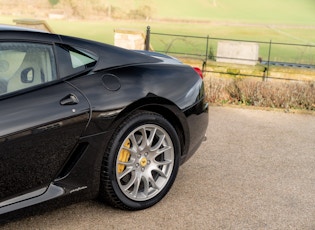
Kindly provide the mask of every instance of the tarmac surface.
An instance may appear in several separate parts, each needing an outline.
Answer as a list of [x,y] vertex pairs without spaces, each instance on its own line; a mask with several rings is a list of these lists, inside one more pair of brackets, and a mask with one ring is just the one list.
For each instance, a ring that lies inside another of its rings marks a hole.
[[210,107],[209,113],[210,119],[207,134],[207,139],[192,158],[181,167],[174,185],[166,197],[159,203],[153,207],[143,211],[131,212],[117,210],[96,201],[87,201],[51,211],[44,214],[21,219],[0,227],[2,229],[173,229],[298,229],[315,229],[315,116],[309,115],[224,107]]

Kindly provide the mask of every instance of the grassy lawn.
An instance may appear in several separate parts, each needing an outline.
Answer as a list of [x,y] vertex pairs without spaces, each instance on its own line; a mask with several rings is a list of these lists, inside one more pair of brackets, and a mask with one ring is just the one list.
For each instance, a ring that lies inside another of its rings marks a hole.
[[[232,39],[237,39],[251,41],[268,42],[272,40],[271,42],[315,45],[315,27],[297,27],[293,26],[289,27],[275,26],[271,26],[259,24],[252,25],[240,24],[238,25],[222,23],[203,23],[157,22],[118,20],[89,21],[77,20],[47,20],[48,23],[56,33],[85,38],[110,44],[114,44],[114,31],[121,28],[136,29],[145,32],[148,25],[151,27],[151,33],[157,33],[178,34],[182,35],[206,37],[209,35],[211,39],[209,45],[212,52],[216,52],[217,38]],[[155,50],[162,52],[177,53],[190,53],[204,55],[206,47],[206,39],[185,38],[181,38],[169,36],[162,36],[153,34],[151,37],[151,44]],[[315,48],[277,45],[272,47],[272,60],[277,61],[297,62],[314,64],[315,54]],[[266,61],[268,54],[269,44],[260,44],[260,55]],[[0,23],[9,24],[13,24],[13,18],[7,17],[0,17]]]
[[134,21],[115,21],[111,20],[97,21],[70,21],[48,20],[49,25],[58,33],[76,36],[90,39],[113,44],[114,30],[120,28],[137,29],[145,32],[147,26],[150,25],[152,33],[161,33],[176,34],[196,36],[207,36],[219,38],[238,39],[261,41],[267,41],[294,43],[304,44],[315,43],[315,28],[301,27],[283,27],[260,25],[229,25],[217,23],[182,23],[178,22]]
[[206,20],[238,22],[266,23],[271,24],[285,24],[314,25],[314,19],[315,5],[313,0],[263,0],[259,1],[247,0],[196,0],[192,1],[186,0],[174,0],[170,1],[152,0],[129,0],[127,5],[125,0],[110,0],[111,4],[117,7],[124,9],[124,5],[127,8],[135,8],[143,3],[149,5],[153,10],[152,17],[157,18],[190,19]]
[[[114,44],[114,31],[121,28],[136,29],[145,32],[147,26],[150,25],[152,33],[160,33],[175,34],[215,38],[234,39],[265,42],[289,43],[311,45],[315,45],[315,7],[314,0],[266,0],[262,1],[240,0],[197,0],[193,1],[175,0],[170,1],[150,0],[140,0],[128,1],[128,5],[124,0],[110,0],[109,2],[114,6],[119,7],[125,10],[139,6],[144,3],[149,4],[153,10],[152,17],[156,19],[151,21],[110,20],[105,18],[102,20],[46,20],[56,33],[85,38],[111,44]],[[166,52],[178,52],[204,54],[206,45],[205,39],[188,39],[162,36],[153,34],[151,37],[151,43],[155,50]],[[314,62],[315,57],[315,48],[305,47],[294,47],[278,45],[272,47],[271,57],[276,60],[280,60],[284,59],[291,62],[298,60],[305,60]],[[269,44],[261,44],[260,51],[262,57],[268,57]],[[0,23],[7,24],[13,24],[14,17],[10,17],[0,16]],[[216,50],[217,39],[210,40],[210,47],[214,53]],[[169,19],[168,21],[160,19]]]

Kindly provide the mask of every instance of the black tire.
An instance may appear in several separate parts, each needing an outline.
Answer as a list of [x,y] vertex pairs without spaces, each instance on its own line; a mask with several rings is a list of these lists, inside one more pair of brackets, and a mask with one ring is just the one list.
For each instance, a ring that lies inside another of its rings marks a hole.
[[174,128],[165,118],[158,114],[146,111],[142,111],[132,115],[123,122],[116,130],[103,157],[101,174],[100,193],[101,198],[113,206],[121,209],[130,210],[140,210],[150,207],[160,201],[167,193],[171,187],[176,177],[179,168],[180,148],[180,144],[177,133]]

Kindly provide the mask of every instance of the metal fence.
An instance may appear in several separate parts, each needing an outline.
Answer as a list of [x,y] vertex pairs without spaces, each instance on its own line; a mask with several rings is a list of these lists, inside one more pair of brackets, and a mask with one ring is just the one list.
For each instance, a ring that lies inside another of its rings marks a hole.
[[148,25],[146,35],[145,49],[150,50],[150,44],[153,46],[155,51],[179,57],[187,57],[200,60],[203,64],[204,68],[209,60],[214,61],[218,58],[225,58],[223,57],[218,57],[217,54],[218,42],[223,41],[230,41],[250,43],[257,43],[259,46],[259,56],[258,60],[250,60],[259,62],[267,67],[267,70],[272,65],[297,67],[302,68],[315,69],[315,44],[295,44],[266,41],[254,41],[219,38],[207,36],[194,36],[160,33],[153,33]]

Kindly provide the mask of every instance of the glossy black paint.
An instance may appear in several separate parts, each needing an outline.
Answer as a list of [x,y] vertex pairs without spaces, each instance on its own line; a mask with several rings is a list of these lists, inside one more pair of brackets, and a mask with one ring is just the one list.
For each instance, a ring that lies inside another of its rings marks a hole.
[[203,140],[208,122],[207,104],[205,98],[202,79],[191,67],[179,63],[171,64],[166,61],[140,53],[122,49],[108,45],[76,38],[4,27],[0,27],[0,42],[11,41],[18,41],[50,44],[55,47],[61,46],[78,48],[89,51],[98,57],[97,64],[93,67],[74,75],[68,71],[63,58],[55,48],[56,63],[58,72],[57,80],[13,93],[0,96],[0,222],[9,219],[8,214],[13,215],[19,211],[37,204],[44,208],[51,203],[58,204],[71,199],[77,200],[93,198],[97,196],[99,187],[101,163],[104,151],[112,134],[117,126],[135,110],[147,110],[159,113],[169,120],[178,133],[182,147],[181,164],[191,157]]

